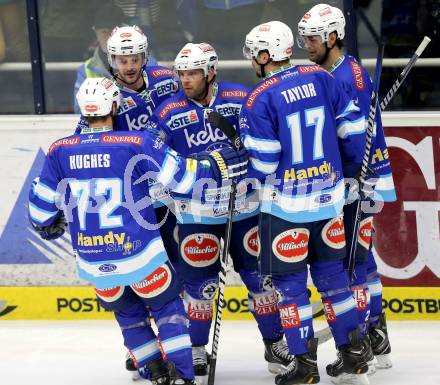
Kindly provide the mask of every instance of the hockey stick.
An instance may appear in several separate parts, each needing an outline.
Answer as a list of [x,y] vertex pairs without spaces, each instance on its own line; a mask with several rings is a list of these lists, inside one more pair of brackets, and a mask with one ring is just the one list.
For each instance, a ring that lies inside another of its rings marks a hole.
[[[370,157],[376,113],[378,104],[379,94],[378,96],[384,51],[384,45],[382,41],[378,47],[377,59],[376,63],[375,74],[371,99],[366,136],[366,140],[364,154],[361,167],[360,180],[364,180],[368,174],[368,167],[370,163]],[[361,207],[362,200],[359,198],[356,203],[356,211],[354,224],[352,241],[350,247],[348,270],[349,282],[352,283],[354,278],[355,258],[357,247],[359,226],[360,226],[362,212]],[[359,183],[359,192],[362,186]]]
[[[224,245],[220,262],[221,264],[219,275],[219,287],[216,311],[215,323],[212,344],[212,348],[207,385],[214,385],[218,346],[223,309],[225,305],[224,293],[226,282],[226,276],[231,235],[233,210],[236,193],[236,185],[235,181],[232,181],[228,205],[227,219],[224,240]],[[208,122],[220,129],[227,137],[231,142],[235,150],[239,150],[241,146],[241,141],[236,131],[230,122],[220,114],[214,111],[213,111],[208,114]]]
[[424,38],[418,47],[410,60],[404,68],[388,92],[385,97],[380,104],[381,111],[384,111],[387,106],[399,88],[406,78],[408,74],[431,40],[429,37],[425,36]]
[[[387,106],[405,79],[417,60],[421,55],[431,40],[429,37],[425,36],[423,40],[418,47],[412,57],[402,71],[397,79],[388,92],[385,98],[381,101],[380,106],[381,111],[384,111]],[[329,327],[327,327],[315,333],[315,337],[317,337],[320,344],[332,338],[332,334]],[[353,266],[350,274],[350,266],[349,264],[350,282],[352,282],[352,278],[354,267],[354,254],[350,254],[350,258],[349,262],[351,262]],[[351,248],[352,253],[353,243],[357,244],[358,234],[358,230],[353,233],[353,238]],[[367,157],[364,157],[363,162],[367,158],[367,167],[369,163],[369,153]],[[372,111],[370,106],[369,125],[370,129],[370,119]],[[369,152],[371,149],[371,141],[370,146]],[[374,124],[374,116],[373,118],[373,126]],[[360,203],[359,199],[357,203]],[[372,112],[375,114],[375,111]],[[367,133],[368,136],[368,130]]]

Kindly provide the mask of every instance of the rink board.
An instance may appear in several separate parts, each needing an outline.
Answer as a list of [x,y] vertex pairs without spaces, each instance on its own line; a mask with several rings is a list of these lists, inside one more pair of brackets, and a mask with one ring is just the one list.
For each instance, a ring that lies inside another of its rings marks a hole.
[[[104,310],[97,301],[92,288],[87,286],[75,287],[0,287],[0,320],[100,320],[113,318],[112,313]],[[440,320],[440,287],[384,287],[384,298],[383,303],[389,319],[396,320]],[[227,287],[225,295],[227,303],[223,313],[223,318],[229,320],[251,320],[252,316],[248,310],[248,303],[247,292],[245,287]],[[312,287],[312,302],[318,301],[319,297]]]

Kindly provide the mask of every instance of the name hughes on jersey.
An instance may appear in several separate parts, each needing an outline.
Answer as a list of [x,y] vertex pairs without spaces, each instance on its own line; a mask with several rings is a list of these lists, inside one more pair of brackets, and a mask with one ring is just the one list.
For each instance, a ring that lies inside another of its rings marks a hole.
[[285,100],[288,104],[299,100],[317,96],[317,94],[313,83],[309,83],[302,85],[293,87],[281,92]]
[[80,169],[95,168],[110,168],[110,154],[106,153],[100,153],[98,154],[92,154],[70,155],[69,159],[70,170]]

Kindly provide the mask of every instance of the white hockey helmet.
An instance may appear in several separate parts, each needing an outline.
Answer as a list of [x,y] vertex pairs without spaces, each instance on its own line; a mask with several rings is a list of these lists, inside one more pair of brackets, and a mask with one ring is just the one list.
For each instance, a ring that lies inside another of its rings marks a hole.
[[245,44],[243,47],[243,56],[247,59],[251,59],[257,57],[260,51],[267,51],[273,61],[282,61],[290,58],[293,52],[294,39],[293,34],[289,26],[279,21],[270,21],[270,22],[258,25],[251,30],[246,36]]
[[88,78],[82,83],[76,96],[82,115],[86,117],[93,117],[106,116],[110,114],[112,110],[113,102],[116,102],[117,108],[119,108],[121,101],[121,94],[119,89],[113,81],[107,78],[99,77],[101,78]]
[[115,27],[112,32],[112,33],[107,42],[107,52],[109,64],[114,68],[116,68],[114,60],[114,55],[128,55],[143,54],[144,60],[143,64],[146,64],[148,59],[148,40],[146,36],[138,26],[126,26],[124,27]]
[[342,40],[345,36],[345,26],[346,24],[343,12],[338,8],[325,4],[318,4],[311,8],[302,18],[298,24],[298,33],[297,42],[300,47],[304,47],[304,40],[301,36],[320,36],[322,43],[328,42],[329,34],[336,31],[338,39]]
[[218,62],[218,57],[216,52],[210,44],[206,43],[187,43],[180,51],[177,55],[174,62],[174,70],[177,71],[186,70],[201,69],[204,71],[204,75],[207,76],[209,69],[213,69],[215,74]]

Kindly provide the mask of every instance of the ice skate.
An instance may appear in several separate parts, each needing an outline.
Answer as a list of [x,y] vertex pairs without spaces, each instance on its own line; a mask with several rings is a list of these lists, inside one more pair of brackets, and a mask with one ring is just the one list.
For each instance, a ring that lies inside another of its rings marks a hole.
[[289,364],[294,360],[294,356],[289,354],[288,346],[282,337],[279,341],[264,341],[265,348],[265,352],[264,357],[268,364],[268,368],[269,372],[275,374],[279,374],[288,367]]
[[317,363],[317,355],[316,353],[318,344],[318,340],[314,338],[308,341],[308,352],[304,354],[296,356],[294,358],[283,372],[275,377],[275,381],[276,385],[287,385],[310,384],[317,384],[320,380]]
[[388,336],[387,329],[385,313],[383,313],[379,316],[379,320],[377,325],[369,330],[369,336],[373,353],[376,359],[376,368],[381,369],[387,369],[393,366],[390,358],[391,348]]
[[126,369],[129,373],[130,377],[131,377],[132,381],[137,381],[140,377],[139,373],[133,361],[127,351],[125,365]]
[[206,376],[208,373],[208,369],[209,355],[206,350],[204,346],[193,346],[192,348],[193,364],[195,376]]
[[369,385],[369,381],[366,374],[368,371],[368,365],[367,360],[370,348],[366,338],[361,338],[358,328],[349,333],[350,345],[341,346],[338,352],[338,357],[334,363],[327,365],[326,369],[327,373],[331,378],[332,383],[339,385]]

